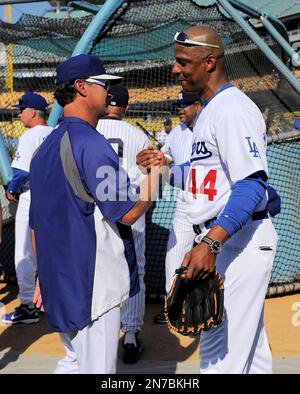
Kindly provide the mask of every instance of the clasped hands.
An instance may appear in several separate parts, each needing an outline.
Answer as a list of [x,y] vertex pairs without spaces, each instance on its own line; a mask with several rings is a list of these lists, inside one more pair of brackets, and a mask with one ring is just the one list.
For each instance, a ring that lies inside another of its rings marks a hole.
[[165,166],[169,166],[171,162],[164,154],[164,153],[159,150],[153,148],[153,146],[149,145],[146,149],[142,150],[137,156],[136,159],[136,163],[141,169],[142,170],[146,170],[149,172],[152,167],[156,167],[157,165],[160,169],[161,168]]

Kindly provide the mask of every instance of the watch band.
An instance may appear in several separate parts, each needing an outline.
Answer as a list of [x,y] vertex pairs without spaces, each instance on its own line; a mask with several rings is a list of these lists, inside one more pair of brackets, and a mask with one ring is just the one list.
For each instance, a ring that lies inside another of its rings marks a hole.
[[215,240],[207,236],[205,236],[202,238],[202,242],[207,243],[205,244],[211,245]]
[[209,247],[212,253],[215,255],[219,254],[221,252],[223,244],[219,241],[209,237],[210,236],[205,236],[201,239],[201,243],[202,242],[206,243]]

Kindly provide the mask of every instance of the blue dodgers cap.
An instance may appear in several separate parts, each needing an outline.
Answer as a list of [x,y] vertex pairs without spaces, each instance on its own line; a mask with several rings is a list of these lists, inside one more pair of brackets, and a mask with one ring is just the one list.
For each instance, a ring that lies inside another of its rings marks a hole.
[[164,125],[172,125],[172,120],[169,118],[165,118],[163,122]]
[[192,104],[196,102],[201,102],[201,97],[199,93],[195,92],[187,92],[182,90],[182,91],[179,92],[177,102],[175,103],[176,105],[181,104]]
[[294,127],[298,130],[300,130],[300,119],[296,119],[294,123]]
[[31,92],[24,94],[19,100],[19,104],[17,105],[13,105],[13,107],[18,108],[20,109],[31,108],[42,111],[46,111],[48,104],[46,100],[42,96],[38,94],[33,92]]
[[59,84],[71,81],[77,79],[85,79],[89,78],[107,80],[121,80],[122,77],[106,74],[104,66],[101,60],[97,57],[92,55],[86,54],[81,54],[76,56],[72,57],[58,65],[56,70],[57,74],[56,79],[56,84]]

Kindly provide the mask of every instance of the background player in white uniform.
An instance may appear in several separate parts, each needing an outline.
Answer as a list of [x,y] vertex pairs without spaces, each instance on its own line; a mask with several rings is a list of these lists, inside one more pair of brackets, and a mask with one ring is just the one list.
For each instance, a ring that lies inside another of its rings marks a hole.
[[[217,328],[201,334],[201,373],[272,373],[272,358],[263,322],[264,303],[277,246],[278,238],[268,213],[275,214],[279,211],[280,197],[277,198],[278,206],[269,204],[269,187],[266,183],[268,172],[266,156],[266,129],[263,117],[257,106],[241,91],[229,83],[225,68],[224,49],[220,38],[212,29],[203,27],[192,27],[183,32],[176,33],[174,38],[175,62],[173,70],[185,91],[198,91],[204,100],[203,107],[195,122],[189,176],[186,183],[186,192],[189,218],[198,231],[197,241],[198,245],[186,254],[183,265],[188,267],[186,277],[190,278],[205,277],[216,268],[223,276],[225,288],[224,296],[225,306],[225,321]],[[162,153],[149,150],[139,156],[138,164],[149,162],[151,156],[157,159]]]
[[165,143],[168,136],[172,129],[172,119],[168,118],[165,118],[163,122],[164,128],[165,129],[157,133],[157,139],[160,145],[160,147],[164,146]]
[[[196,116],[201,106],[199,94],[192,92],[187,92],[181,91],[178,96],[178,99],[176,103],[181,123],[173,129],[169,134],[165,144],[161,150],[170,159],[172,163],[178,165],[189,161],[191,153],[192,145],[193,127]],[[187,216],[186,207],[182,190],[178,189],[176,206],[172,220],[172,228],[169,235],[165,265],[166,288],[167,295],[173,281],[175,271],[180,265],[185,255],[193,246],[195,234]],[[163,310],[154,317],[154,323],[161,324],[167,323]]]
[[22,304],[15,311],[2,317],[2,321],[13,324],[20,323],[34,323],[39,322],[38,313],[32,302],[35,288],[36,266],[36,259],[32,247],[30,235],[29,224],[30,191],[28,182],[30,162],[34,153],[53,128],[46,126],[46,109],[48,104],[43,97],[35,93],[31,92],[26,94],[19,99],[19,104],[15,106],[20,110],[20,119],[25,127],[29,128],[19,139],[18,147],[12,164],[13,172],[13,177],[8,186],[7,194],[7,198],[12,201],[17,201],[19,195],[18,205],[15,222],[15,265],[16,273],[19,289],[19,298]]
[[[128,123],[122,120],[128,106],[129,96],[127,88],[120,84],[111,86],[109,93],[112,95],[108,109],[107,116],[98,121],[97,130],[106,137],[120,158],[120,163],[127,172],[133,187],[138,188],[144,176],[136,164],[136,157],[139,152],[150,145],[150,139],[142,132]],[[137,260],[139,276],[140,290],[134,297],[128,299],[122,304],[121,313],[121,317],[122,329],[125,334],[123,344],[124,352],[123,361],[126,363],[133,363],[137,362],[142,352],[142,347],[138,338],[138,334],[142,328],[145,310],[145,285],[144,281],[145,267],[145,215],[143,215],[133,224],[132,228]]]

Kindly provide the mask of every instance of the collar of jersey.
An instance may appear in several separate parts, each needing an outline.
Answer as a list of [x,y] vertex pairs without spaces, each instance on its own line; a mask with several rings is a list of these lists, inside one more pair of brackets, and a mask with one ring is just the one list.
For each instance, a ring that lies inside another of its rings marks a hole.
[[106,116],[100,119],[108,120],[106,119],[111,120],[115,120],[120,121],[123,119],[119,118],[118,118],[110,116]]
[[89,126],[89,127],[93,128],[91,124],[90,124],[86,121],[80,118],[76,117],[62,117],[60,120],[62,124],[63,122],[70,123],[82,123]]
[[219,94],[225,90],[229,88],[234,87],[234,86],[231,82],[227,83],[220,88],[211,98],[205,101],[204,102],[202,106],[202,108],[204,108]]

